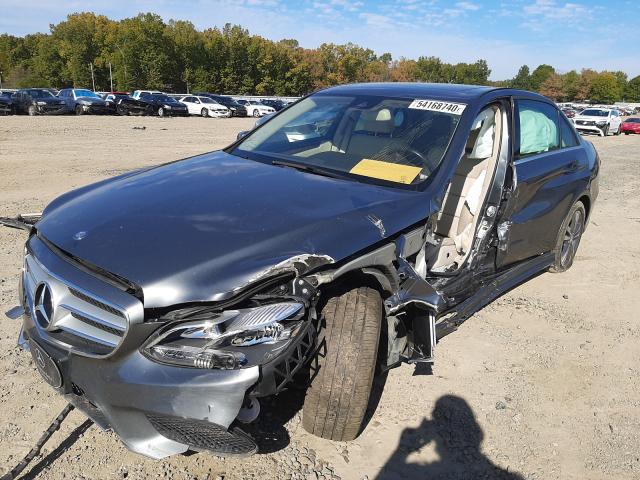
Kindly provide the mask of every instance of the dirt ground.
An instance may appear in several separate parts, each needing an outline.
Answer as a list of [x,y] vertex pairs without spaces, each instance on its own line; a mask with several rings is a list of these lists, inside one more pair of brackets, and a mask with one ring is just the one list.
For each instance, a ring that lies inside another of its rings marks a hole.
[[[103,432],[76,411],[72,413],[22,478],[67,479],[157,478],[194,479],[296,478],[305,479],[485,478],[534,479],[640,479],[640,190],[640,189],[640,136],[592,138],[602,158],[601,192],[572,270],[562,275],[543,274],[488,306],[439,343],[433,369],[405,365],[390,372],[376,410],[363,434],[353,443],[328,442],[305,433],[300,423],[300,393],[288,393],[263,406],[260,445],[265,452],[246,459],[221,459],[204,453],[153,461],[126,451],[113,433]],[[252,126],[252,119],[81,117],[0,117],[0,217],[39,210],[64,191],[134,168],[172,160],[226,146],[239,131]],[[39,377],[29,355],[16,347],[20,321],[0,319],[0,475],[10,469],[30,448],[65,404]],[[25,233],[0,228],[0,309],[3,313],[18,303],[16,293]]]

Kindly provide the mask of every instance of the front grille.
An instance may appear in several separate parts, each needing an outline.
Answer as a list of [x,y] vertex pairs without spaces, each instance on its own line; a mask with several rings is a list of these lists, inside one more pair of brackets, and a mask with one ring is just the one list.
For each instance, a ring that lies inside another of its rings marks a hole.
[[110,313],[124,318],[123,312],[106,304],[75,289],[69,286],[69,290],[71,294],[83,300],[84,301]]
[[[53,272],[38,261],[30,252],[25,258],[23,285],[33,317],[39,320],[36,325],[42,338],[61,347],[84,355],[98,357],[107,356],[114,352],[124,339],[131,320],[127,307],[119,305],[115,299],[124,300],[134,305],[138,300],[111,286],[104,286],[94,277],[88,278],[88,284],[102,292],[102,296],[93,293],[79,286],[82,277],[73,279],[76,283],[69,281],[59,272]],[[104,297],[105,292],[112,292],[113,299]],[[73,273],[66,266],[65,274]],[[50,297],[53,302],[43,302]]]
[[238,428],[233,428],[229,431],[220,425],[201,420],[192,420],[156,414],[147,414],[147,418],[156,430],[165,437],[198,450],[207,450],[221,456],[248,456],[257,452],[257,445],[248,435]]

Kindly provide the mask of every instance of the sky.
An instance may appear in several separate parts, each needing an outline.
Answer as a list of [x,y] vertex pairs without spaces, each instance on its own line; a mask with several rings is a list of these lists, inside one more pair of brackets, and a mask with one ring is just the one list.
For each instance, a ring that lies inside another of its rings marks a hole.
[[49,24],[61,22],[72,12],[91,11],[116,19],[131,17],[140,12],[154,12],[166,19],[190,20],[199,30],[231,23],[242,25],[252,33],[271,39],[294,38],[304,47],[312,48],[324,43],[341,43],[352,42],[381,54],[389,51],[395,59],[402,57],[436,56],[449,63],[471,62],[481,58],[488,60],[492,80],[513,78],[521,64],[528,64],[532,69],[543,62],[552,65],[560,72],[588,67],[598,70],[622,70],[631,78],[640,74],[640,0],[483,0],[456,1],[434,0],[143,0],[0,0],[0,33],[19,35],[49,31]]

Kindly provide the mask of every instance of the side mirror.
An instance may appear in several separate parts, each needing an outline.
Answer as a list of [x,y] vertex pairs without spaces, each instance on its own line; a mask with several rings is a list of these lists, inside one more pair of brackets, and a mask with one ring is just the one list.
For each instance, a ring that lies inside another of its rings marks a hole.
[[250,131],[240,131],[237,135],[236,140],[239,140],[246,136],[249,132]]

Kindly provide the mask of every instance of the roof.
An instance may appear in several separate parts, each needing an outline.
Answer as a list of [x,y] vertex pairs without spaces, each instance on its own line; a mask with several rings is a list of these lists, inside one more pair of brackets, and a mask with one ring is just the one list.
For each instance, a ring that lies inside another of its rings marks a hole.
[[327,94],[335,93],[344,94],[352,93],[355,94],[366,94],[388,96],[399,96],[417,98],[428,98],[433,97],[454,100],[463,100],[467,101],[477,98],[490,91],[499,89],[498,87],[471,85],[453,84],[419,83],[408,83],[396,82],[394,83],[362,83],[342,85],[325,89],[320,93]]

